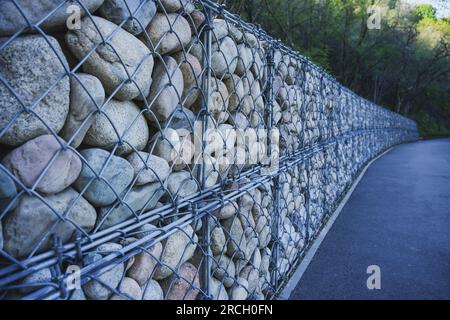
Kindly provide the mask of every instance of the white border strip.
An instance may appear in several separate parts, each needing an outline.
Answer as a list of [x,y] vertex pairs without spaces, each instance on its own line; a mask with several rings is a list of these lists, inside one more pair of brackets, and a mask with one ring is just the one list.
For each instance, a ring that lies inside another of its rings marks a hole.
[[371,164],[392,150],[395,147],[391,147],[381,154],[370,161],[364,168],[357,178],[353,183],[351,187],[345,196],[331,216],[317,238],[309,249],[307,253],[298,266],[296,270],[277,299],[278,300],[289,300],[292,293],[301,279],[321,244],[324,239],[336,220],[352,194],[369,167],[371,166]]

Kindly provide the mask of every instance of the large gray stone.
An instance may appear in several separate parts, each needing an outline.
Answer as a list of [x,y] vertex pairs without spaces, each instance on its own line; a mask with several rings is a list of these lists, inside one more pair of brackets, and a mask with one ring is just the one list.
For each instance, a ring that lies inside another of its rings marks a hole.
[[222,207],[222,208],[214,210],[212,213],[216,218],[221,219],[227,219],[233,217],[236,213],[238,208],[239,208],[236,202],[230,202]]
[[[20,11],[26,16],[32,24],[35,24],[53,12],[40,26],[42,28],[47,31],[51,31],[67,30],[67,22],[73,14],[73,10],[68,7],[75,5],[78,7],[81,16],[86,15],[85,7],[91,13],[102,5],[103,0],[81,0],[82,6],[75,2],[56,0],[36,0],[32,1],[26,0],[16,0],[15,2],[19,5],[20,10],[15,5],[13,1],[0,1],[0,36],[11,35],[28,26],[27,22]],[[31,30],[26,31],[31,33]],[[57,8],[55,12],[52,11]]]
[[215,42],[219,41],[226,37],[229,33],[228,22],[222,19],[214,19],[213,24],[214,29],[213,30],[212,41]]
[[133,187],[122,200],[123,203],[118,202],[111,206],[101,208],[99,213],[100,215],[99,221],[100,229],[105,229],[125,221],[132,217],[150,210],[154,208],[161,197],[165,193],[160,183],[145,184],[147,185]]
[[154,155],[144,152],[134,152],[126,158],[134,168],[135,180],[135,185],[141,185],[154,182],[164,182],[170,173],[170,168],[168,162],[164,159]]
[[[35,35],[18,37],[0,51],[0,75],[14,91],[17,97],[8,89],[4,83],[0,81],[0,130],[4,130],[9,124],[13,122],[0,138],[0,143],[16,146],[38,136],[50,133],[53,129],[57,134],[63,126],[69,110],[69,77],[65,75],[68,64],[57,41],[52,36],[47,36],[48,43],[43,37]],[[32,107],[35,114],[23,112],[23,107]],[[46,91],[49,91],[41,101],[35,106],[34,105]],[[18,117],[14,118],[20,113]]]
[[[80,30],[70,30],[66,35],[66,42],[69,48],[72,52],[79,60],[84,59],[89,53],[89,56],[82,65],[84,71],[97,77],[102,83],[107,93],[111,94],[120,86],[120,88],[114,96],[118,100],[130,100],[139,97],[143,98],[148,95],[152,79],[149,75],[152,73],[154,61],[153,57],[148,49],[144,44],[131,34],[109,21],[100,17],[93,16],[92,19],[88,17],[82,19]],[[103,44],[103,39],[111,37],[107,44]]]
[[199,87],[200,88],[202,87],[201,80],[200,76],[202,71],[202,67],[198,59],[193,55],[188,53],[180,52],[176,54],[175,53],[174,57],[177,62],[180,66],[181,71],[183,76],[184,86],[182,97],[182,101],[184,106],[188,108],[194,104],[198,97],[200,93]]
[[162,243],[157,243],[146,250],[137,255],[133,264],[127,273],[127,276],[134,279],[141,286],[145,286],[145,285],[151,277],[160,258],[162,250]]
[[200,33],[200,29],[204,22],[205,22],[206,18],[204,14],[201,10],[193,10],[191,13],[187,14],[187,19],[191,27],[191,29],[193,34],[198,34]]
[[[89,184],[88,188],[83,195],[87,199],[95,206],[106,206],[112,204],[117,198],[116,194],[119,195],[129,186],[133,179],[134,171],[132,167],[125,159],[111,155],[107,151],[100,149],[94,148],[82,150],[80,153],[85,159],[86,163],[84,163],[79,178],[76,180],[74,185],[80,192]],[[102,172],[101,177],[105,180],[102,180],[97,176]],[[103,171],[101,170],[106,166]]]
[[237,46],[238,56],[239,56],[236,68],[235,73],[240,76],[244,76],[250,69],[253,63],[253,56],[252,49],[245,44],[241,44]]
[[[82,164],[80,158],[76,153],[69,149],[63,150],[57,139],[52,135],[44,135],[31,140],[10,152],[1,162],[4,166],[29,188],[33,187],[39,178],[40,180],[36,187],[36,190],[46,194],[52,194],[61,192],[72,184],[78,177],[81,171]],[[45,171],[45,174],[41,177]]]
[[199,292],[200,286],[199,273],[196,267],[190,263],[185,262],[177,269],[177,273],[173,274],[169,277],[161,281],[161,286],[164,292],[166,300],[195,300]]
[[242,225],[239,219],[235,216],[228,219],[221,220],[224,230],[225,235],[227,240],[227,254],[234,259],[243,258],[245,254],[247,244]]
[[256,290],[259,283],[259,273],[257,269],[250,265],[245,267],[240,271],[239,277],[240,277],[247,280],[248,284],[248,289],[250,293],[252,293]]
[[248,282],[246,279],[238,277],[235,283],[231,289],[230,290],[230,296],[231,300],[246,300],[248,296]]
[[[215,126],[212,122],[213,119],[216,125],[223,123],[229,118],[228,108],[229,100],[229,94],[226,86],[224,82],[216,78],[212,77],[210,83],[211,87],[211,91],[210,96],[207,107],[210,114],[210,124],[207,125]],[[203,106],[203,98],[200,94],[196,102],[193,106],[194,111],[200,111]]]
[[197,246],[198,239],[192,227],[189,225],[169,236],[164,243],[164,248],[161,256],[160,263],[154,275],[154,279],[159,280],[167,278],[182,264],[192,257]]
[[156,13],[156,5],[154,0],[105,0],[105,1],[98,11],[101,16],[118,25],[119,25],[126,20],[122,27],[133,35],[137,35],[141,33],[150,22]]
[[[98,276],[98,281],[95,279],[88,281],[83,287],[83,291],[85,292],[86,296],[93,300],[107,300],[113,293],[110,289],[116,289],[120,282],[123,276],[124,272],[124,264],[120,263],[109,270],[103,273]],[[101,255],[94,253],[91,258],[92,262],[94,262],[101,258]]]
[[212,267],[212,273],[217,279],[221,280],[225,287],[231,287],[235,280],[235,264],[230,258],[225,255],[213,256]]
[[124,277],[118,287],[117,290],[120,294],[115,294],[109,299],[112,300],[141,300],[142,296],[142,291],[138,283],[133,279],[128,277]]
[[178,156],[178,153],[180,149],[181,143],[180,138],[176,130],[169,128],[164,128],[163,132],[159,132],[153,136],[151,143],[152,147],[154,145],[153,153],[157,156],[164,159],[171,165],[175,161]]
[[133,151],[133,147],[138,150],[144,149],[149,139],[149,129],[146,120],[138,106],[131,101],[125,101],[111,100],[103,107],[102,112],[95,115],[93,123],[89,129],[83,142],[90,146],[101,147],[107,149],[112,150],[115,145],[121,141],[123,142],[117,149],[117,154],[121,155],[128,154]]
[[211,299],[214,300],[229,300],[229,297],[224,285],[223,285],[221,281],[218,280],[213,277],[210,278],[210,284],[209,282],[210,287]]
[[193,1],[191,0],[160,0],[159,12],[160,11],[170,13],[178,12],[182,10],[189,10],[190,5],[192,5]]
[[28,293],[39,290],[40,289],[47,284],[52,282],[52,273],[50,269],[48,268],[44,268],[32,273],[24,278],[21,283],[24,287],[19,290],[23,293]]
[[154,154],[166,160],[174,171],[179,171],[184,169],[187,165],[191,164],[191,161],[194,155],[194,148],[189,131],[185,129],[174,130],[170,128],[165,128],[163,137],[160,132],[153,137],[152,146],[154,143]]
[[233,39],[227,36],[217,42],[213,44],[211,49],[213,53],[211,59],[211,67],[213,72],[213,76],[219,78],[223,77],[227,77],[234,73],[238,62],[238,52],[237,47]]
[[151,279],[143,286],[142,287],[143,295],[142,300],[163,300],[164,298],[164,294],[161,287],[158,282],[152,279]]
[[[41,252],[50,248],[51,244],[52,236],[59,236],[63,242],[68,241],[76,229],[72,222],[88,232],[93,229],[97,217],[95,209],[82,197],[73,189],[69,188],[60,193],[42,198],[49,205],[47,205],[40,199],[34,196],[22,195],[19,200],[17,207],[6,216],[3,221],[4,249],[7,252],[16,257],[24,257],[31,253],[50,229],[51,231],[38,248],[37,252]],[[66,215],[71,221],[60,221],[55,212],[62,216]],[[51,208],[55,209],[54,213]],[[52,227],[56,224],[55,228]]]
[[[1,214],[6,207],[7,207],[17,194],[15,183],[11,177],[4,171],[0,168],[0,212]],[[9,210],[13,209],[15,205],[13,204],[11,208]]]
[[71,76],[70,107],[69,112],[64,126],[60,133],[61,137],[68,141],[73,138],[71,145],[76,149],[82,142],[95,117],[93,113],[96,109],[101,107],[105,98],[105,92],[100,80],[89,74],[80,73],[76,74],[77,78]]
[[225,85],[226,85],[229,95],[230,96],[226,98],[229,100],[228,105],[228,111],[232,112],[233,111],[238,108],[246,93],[244,90],[244,85],[242,79],[238,76],[234,74],[232,74],[229,78],[224,80]]
[[172,197],[177,198],[184,198],[194,194],[198,191],[198,186],[197,181],[193,178],[189,172],[185,171],[181,171],[179,172],[173,172],[169,177],[167,181],[167,187]]
[[226,240],[225,235],[221,226],[217,225],[212,227],[211,236],[211,250],[214,256],[215,255],[221,255],[225,253],[226,253],[227,249],[226,248]]
[[158,125],[154,122],[153,123],[155,129],[159,129],[170,128],[175,130],[180,129],[185,129],[192,133],[194,132],[196,117],[194,113],[190,110],[184,107],[178,106],[176,110],[174,111],[172,115],[168,120],[159,122]]
[[171,56],[166,56],[162,60],[158,60],[153,71],[153,82],[150,90],[150,94],[147,100],[149,103],[154,102],[150,107],[150,110],[146,112],[146,115],[151,121],[154,120],[153,112],[157,119],[161,121],[167,120],[175,110],[180,101],[183,91],[184,84],[183,79],[183,75],[176,61]]
[[178,14],[172,13],[167,14],[157,13],[146,29],[151,41],[150,45],[145,37],[145,41],[150,48],[155,50],[162,55],[172,53],[179,51],[191,41],[191,29],[187,20]]

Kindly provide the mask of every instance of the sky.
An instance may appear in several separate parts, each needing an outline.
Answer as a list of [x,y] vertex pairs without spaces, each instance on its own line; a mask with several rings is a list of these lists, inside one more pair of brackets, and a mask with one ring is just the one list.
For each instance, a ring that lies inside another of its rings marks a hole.
[[438,18],[450,16],[450,0],[403,0],[404,2],[415,5],[422,4],[432,4],[437,10],[437,16]]

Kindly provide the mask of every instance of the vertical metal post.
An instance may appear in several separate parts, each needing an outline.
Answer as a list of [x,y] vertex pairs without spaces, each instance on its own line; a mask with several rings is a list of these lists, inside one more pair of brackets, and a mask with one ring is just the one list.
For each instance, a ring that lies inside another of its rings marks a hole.
[[[211,87],[211,61],[212,51],[211,53],[213,24],[212,17],[212,11],[210,7],[206,7],[206,24],[203,36],[203,42],[205,46],[205,51],[203,55],[202,68],[207,71],[203,74],[202,85],[202,90],[204,98],[199,118],[202,122],[201,143],[201,156],[200,167],[197,171],[197,178],[201,183],[202,191],[205,187],[206,178],[205,175],[205,161],[204,157],[205,143],[205,137],[208,126],[207,125],[209,118],[209,112],[208,108],[210,99]],[[201,268],[202,289],[205,294],[205,299],[210,299],[211,295],[210,281],[211,277],[211,256],[212,254],[210,248],[210,218],[208,213],[202,219],[202,243],[201,245],[203,250],[206,254],[202,263]]]
[[266,129],[268,134],[267,141],[267,153],[269,156],[269,161],[268,166],[271,167],[272,165],[272,130],[275,126],[275,118],[273,112],[274,92],[273,88],[274,68],[274,50],[273,45],[271,42],[266,52],[266,61],[267,65],[266,68],[267,76],[267,80],[266,87],[264,93],[266,101],[265,113],[265,117]]
[[306,223],[305,221],[306,229],[306,235],[305,233],[306,240],[305,244],[307,245],[309,243],[310,239],[310,231],[309,233],[310,225],[310,220],[311,220],[310,216],[311,212],[310,203],[310,174],[311,170],[310,165],[310,157],[306,159],[305,164],[305,169],[307,173],[306,189],[305,196],[305,206],[307,211],[306,214]]
[[280,189],[279,176],[278,174],[273,178],[274,184],[274,216],[272,221],[271,230],[271,237],[274,241],[273,243],[271,263],[271,279],[273,291],[274,295],[278,290],[278,280],[279,278],[277,272],[279,271],[279,267],[278,263],[279,259],[279,228],[280,206]]

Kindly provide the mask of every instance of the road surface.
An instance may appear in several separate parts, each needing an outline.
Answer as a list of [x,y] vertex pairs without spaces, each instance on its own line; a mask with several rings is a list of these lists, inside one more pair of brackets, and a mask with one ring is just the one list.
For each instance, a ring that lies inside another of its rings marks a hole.
[[[398,146],[372,164],[367,171],[325,238],[292,294],[290,299],[450,299],[450,138],[417,142]],[[368,273],[367,268],[372,265],[380,266],[380,289],[369,290],[367,286]]]

